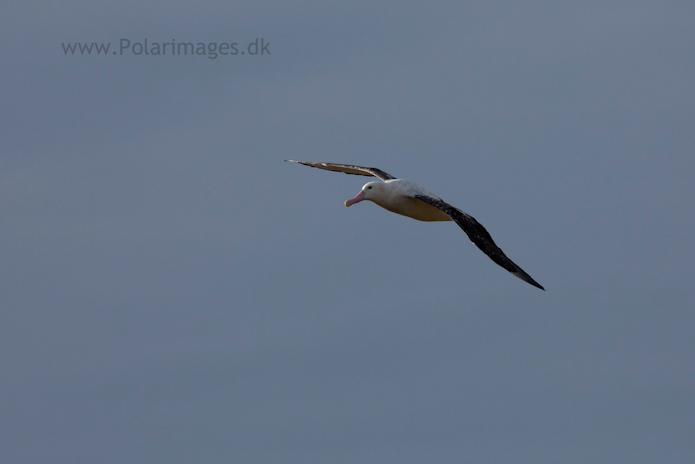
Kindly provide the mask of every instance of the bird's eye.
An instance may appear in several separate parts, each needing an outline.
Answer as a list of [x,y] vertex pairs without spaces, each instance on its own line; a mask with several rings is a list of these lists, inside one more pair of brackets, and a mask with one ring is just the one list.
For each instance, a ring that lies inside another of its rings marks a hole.
[[368,189],[372,189],[372,186],[369,186]]

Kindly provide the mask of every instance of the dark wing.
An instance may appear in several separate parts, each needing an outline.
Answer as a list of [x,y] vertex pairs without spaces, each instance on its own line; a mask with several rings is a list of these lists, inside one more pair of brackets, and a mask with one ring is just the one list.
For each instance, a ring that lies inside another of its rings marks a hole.
[[503,251],[497,246],[488,232],[476,219],[447,203],[442,200],[425,195],[416,195],[414,197],[439,209],[451,217],[463,230],[468,236],[471,241],[496,263],[519,278],[538,288],[544,290],[544,288],[505,255]]
[[385,181],[397,178],[377,168],[364,167],[351,165],[320,162],[313,162],[289,160],[284,161],[292,162],[312,167],[331,171],[342,172],[348,174],[367,176],[373,176]]

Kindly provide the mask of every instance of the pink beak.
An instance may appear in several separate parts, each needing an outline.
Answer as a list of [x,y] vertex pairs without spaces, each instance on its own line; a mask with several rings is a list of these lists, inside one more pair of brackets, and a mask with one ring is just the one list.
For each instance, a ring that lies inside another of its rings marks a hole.
[[360,202],[364,200],[366,195],[364,190],[363,190],[358,193],[358,195],[353,198],[349,199],[345,201],[345,206],[348,207],[352,205]]

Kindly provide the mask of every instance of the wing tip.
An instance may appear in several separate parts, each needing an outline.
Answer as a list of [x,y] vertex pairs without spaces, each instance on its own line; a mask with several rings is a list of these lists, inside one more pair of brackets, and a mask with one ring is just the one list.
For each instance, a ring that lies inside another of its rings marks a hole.
[[535,287],[540,289],[544,291],[546,291],[544,287],[537,282],[527,274],[526,273],[522,271],[522,273],[513,273],[513,275],[517,276],[517,277]]

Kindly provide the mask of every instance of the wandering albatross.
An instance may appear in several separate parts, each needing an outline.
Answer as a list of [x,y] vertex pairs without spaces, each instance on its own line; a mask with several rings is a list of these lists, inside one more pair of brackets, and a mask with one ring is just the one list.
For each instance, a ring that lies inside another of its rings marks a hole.
[[318,162],[284,160],[316,168],[356,175],[377,177],[384,182],[372,181],[364,185],[358,195],[345,201],[346,208],[367,199],[373,202],[389,211],[422,221],[454,221],[460,226],[472,242],[496,263],[522,280],[542,290],[546,290],[517,265],[509,259],[495,243],[486,229],[471,216],[447,203],[437,196],[414,183],[404,179],[399,179],[379,169],[352,165]]

